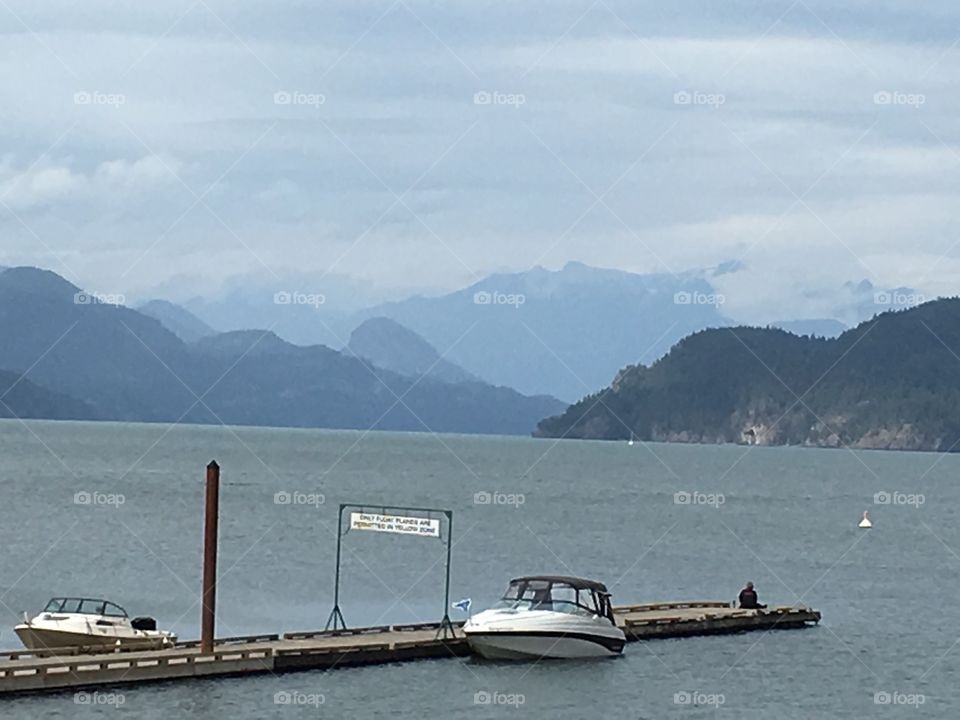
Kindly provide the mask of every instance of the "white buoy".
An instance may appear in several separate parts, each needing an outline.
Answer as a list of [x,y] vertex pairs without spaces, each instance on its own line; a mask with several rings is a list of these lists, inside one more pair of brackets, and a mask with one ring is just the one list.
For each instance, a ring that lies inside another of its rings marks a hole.
[[872,523],[868,516],[868,511],[864,511],[863,516],[861,520],[858,525],[859,528],[867,529],[872,527]]

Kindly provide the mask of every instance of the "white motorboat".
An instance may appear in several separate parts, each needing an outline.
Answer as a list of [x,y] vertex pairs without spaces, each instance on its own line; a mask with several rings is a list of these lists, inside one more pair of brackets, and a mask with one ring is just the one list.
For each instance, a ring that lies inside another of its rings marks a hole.
[[26,648],[34,650],[73,648],[118,647],[141,649],[151,649],[173,646],[177,639],[174,634],[157,630],[155,619],[147,617],[137,617],[130,619],[122,607],[106,600],[85,598],[55,598],[50,600],[42,612],[33,618],[25,617],[23,623],[15,626],[14,630]]
[[621,654],[626,641],[624,632],[615,624],[610,595],[603,583],[580,578],[559,576],[531,576],[512,579],[504,596],[494,607],[468,619],[463,629],[471,649],[487,659],[587,658],[608,657]]

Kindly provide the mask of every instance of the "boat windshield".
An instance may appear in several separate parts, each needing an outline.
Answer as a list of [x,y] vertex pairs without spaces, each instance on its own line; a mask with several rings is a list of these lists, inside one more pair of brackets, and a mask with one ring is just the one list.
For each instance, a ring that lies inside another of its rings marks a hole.
[[546,580],[523,580],[511,583],[501,600],[493,607],[497,609],[541,610],[591,616],[599,614],[593,592],[588,589],[577,589],[566,583]]
[[115,604],[101,599],[79,598],[52,598],[42,612],[54,613],[86,614],[111,617],[118,617],[127,618],[126,610]]

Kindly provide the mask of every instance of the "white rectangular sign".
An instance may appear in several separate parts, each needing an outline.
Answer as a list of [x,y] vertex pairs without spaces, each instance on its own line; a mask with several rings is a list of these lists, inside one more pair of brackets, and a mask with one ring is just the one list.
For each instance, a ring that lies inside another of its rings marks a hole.
[[440,520],[427,518],[370,513],[352,512],[350,528],[357,530],[364,530],[431,537],[440,537]]

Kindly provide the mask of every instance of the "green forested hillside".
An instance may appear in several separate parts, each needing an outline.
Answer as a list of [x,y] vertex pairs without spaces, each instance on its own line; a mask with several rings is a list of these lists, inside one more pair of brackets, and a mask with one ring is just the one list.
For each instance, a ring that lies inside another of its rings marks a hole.
[[628,439],[632,434],[641,439],[692,442],[753,442],[772,445],[795,444],[911,449],[952,450],[960,437],[960,299],[941,299],[906,311],[884,313],[833,339],[799,337],[778,329],[738,327],[703,330],[680,341],[669,354],[651,366],[629,366],[620,372],[611,387],[580,400],[561,415],[541,421],[537,436],[612,439]]

